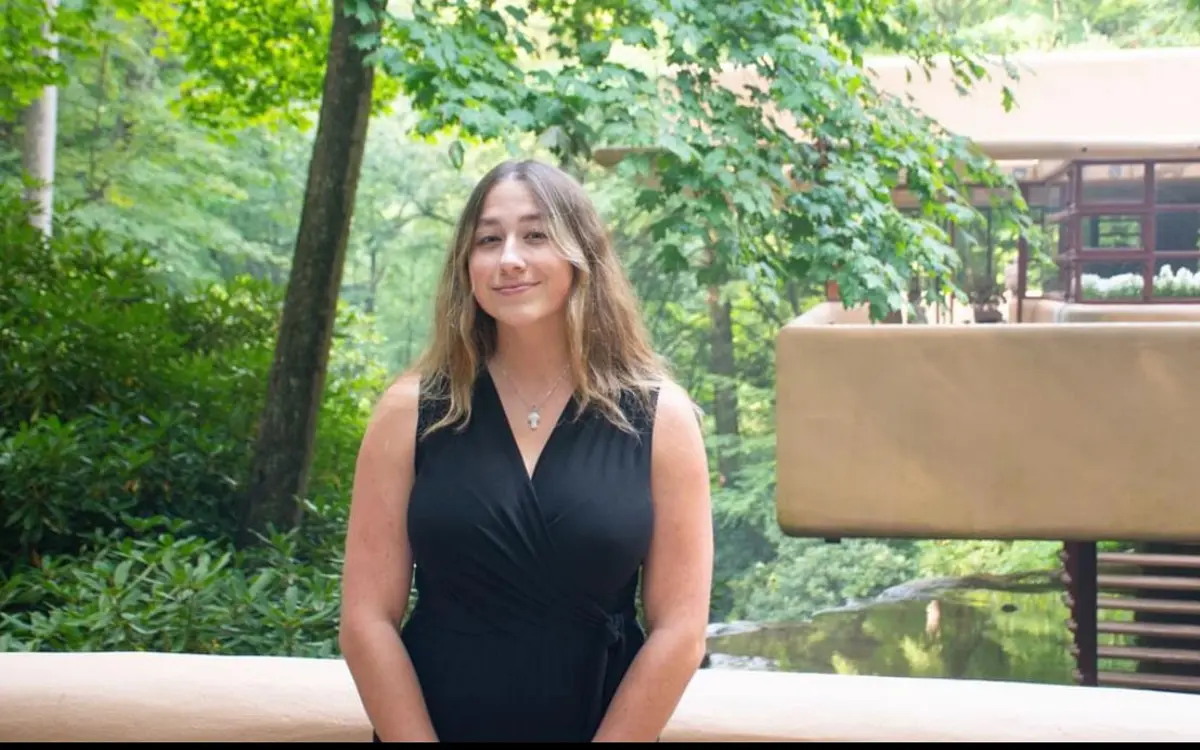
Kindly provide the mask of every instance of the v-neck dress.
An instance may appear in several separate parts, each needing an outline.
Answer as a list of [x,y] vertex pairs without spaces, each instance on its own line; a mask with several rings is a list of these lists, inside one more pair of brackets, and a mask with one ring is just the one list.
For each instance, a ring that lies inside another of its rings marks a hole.
[[[653,408],[647,414],[631,396],[621,403],[637,434],[625,432],[572,398],[553,428],[531,474],[527,470],[492,378],[484,369],[475,382],[471,420],[465,429],[442,428],[417,443],[415,474],[408,511],[408,531],[415,564],[416,605],[402,632],[439,741],[591,741],[621,680],[645,639],[634,610],[640,570],[649,548],[654,520],[650,481]],[[438,419],[438,402],[424,402],[419,430]]]

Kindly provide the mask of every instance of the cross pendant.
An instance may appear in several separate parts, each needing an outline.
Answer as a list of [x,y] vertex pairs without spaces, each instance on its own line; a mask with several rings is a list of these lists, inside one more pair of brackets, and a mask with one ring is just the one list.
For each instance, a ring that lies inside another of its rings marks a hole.
[[527,423],[531,430],[537,430],[540,420],[540,415],[537,409],[535,408],[530,411],[527,417]]

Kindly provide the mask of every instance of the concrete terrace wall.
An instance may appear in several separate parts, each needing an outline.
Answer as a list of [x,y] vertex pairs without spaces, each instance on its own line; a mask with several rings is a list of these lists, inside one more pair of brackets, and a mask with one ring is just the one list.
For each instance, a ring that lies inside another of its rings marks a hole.
[[[1200,460],[1200,400],[1194,396],[1200,365],[1200,324],[1169,322],[1115,322],[946,326],[828,324],[816,316],[802,317],[782,330],[777,340],[777,513],[782,530],[796,536],[1036,539],[1200,540]],[[1061,320],[1130,318],[1148,307],[1077,305],[1026,312]]]
[[[1200,322],[1200,304],[1174,304],[1166,303],[1140,304],[1068,303],[1053,299],[1027,298],[1022,304],[1021,323],[1078,323],[1101,322]],[[1016,318],[1014,301],[1010,306],[1012,320]]]
[[[1131,690],[978,681],[712,670],[698,673],[664,734],[663,741],[1145,741],[1184,741],[1200,739],[1200,696]],[[134,653],[29,654],[0,654],[0,742],[37,741],[199,741],[370,742],[371,731],[346,668],[341,660]]]

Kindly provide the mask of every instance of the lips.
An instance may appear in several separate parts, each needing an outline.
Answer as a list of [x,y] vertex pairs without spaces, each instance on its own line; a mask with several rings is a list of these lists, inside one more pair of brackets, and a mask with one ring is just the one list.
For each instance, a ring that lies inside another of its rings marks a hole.
[[494,288],[495,293],[505,296],[511,296],[520,294],[536,286],[536,282],[528,282],[519,284],[512,284]]

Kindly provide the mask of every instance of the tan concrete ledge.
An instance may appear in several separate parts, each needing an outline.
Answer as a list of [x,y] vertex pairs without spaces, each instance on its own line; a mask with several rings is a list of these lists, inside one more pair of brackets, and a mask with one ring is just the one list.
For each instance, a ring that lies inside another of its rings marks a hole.
[[[1021,302],[1021,323],[1159,322],[1187,322],[1200,323],[1200,304],[1190,303],[1168,303],[1158,302],[1151,304],[1125,303],[1068,303],[1060,300],[1041,298],[1027,298]],[[1016,309],[1017,305],[1015,300],[1010,303],[1010,310]],[[1016,314],[1010,312],[1010,319],[1016,320]]]
[[[667,741],[1064,741],[1190,741],[1200,739],[1200,696],[1133,690],[978,681],[712,670],[698,672],[662,738]],[[347,669],[341,660],[136,653],[12,654],[0,654],[0,741],[370,741],[370,730]]]
[[1196,460],[1200,437],[1200,323],[1122,322],[948,326],[838,324],[826,311],[786,325],[777,338],[777,517],[784,532],[795,536],[1200,541],[1200,460]]

